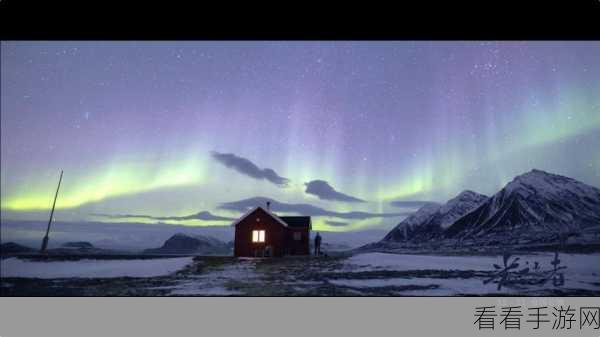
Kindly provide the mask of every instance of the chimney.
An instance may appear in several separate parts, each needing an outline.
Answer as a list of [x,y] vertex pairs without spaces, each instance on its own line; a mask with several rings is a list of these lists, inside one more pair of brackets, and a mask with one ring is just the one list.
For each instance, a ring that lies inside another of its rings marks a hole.
[[270,201],[267,201],[266,204],[267,210],[270,211]]

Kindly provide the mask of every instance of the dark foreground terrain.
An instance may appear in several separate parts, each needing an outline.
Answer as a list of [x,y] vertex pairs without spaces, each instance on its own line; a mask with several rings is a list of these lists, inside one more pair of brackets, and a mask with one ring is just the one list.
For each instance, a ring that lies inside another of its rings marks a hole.
[[[498,273],[494,263],[502,264],[502,257],[462,256],[406,255],[378,253],[367,253],[353,256],[344,255],[331,257],[295,257],[271,259],[221,257],[154,257],[153,262],[160,266],[185,260],[182,268],[164,275],[145,277],[118,276],[104,277],[92,277],[84,274],[80,277],[55,277],[45,273],[44,278],[11,276],[12,270],[3,271],[0,291],[2,296],[342,296],[476,296],[486,295],[503,296],[600,296],[600,273],[597,266],[591,266],[592,261],[598,261],[598,255],[563,255],[565,284],[556,285],[550,280],[544,284],[537,283],[534,273],[521,276],[514,272],[513,283],[508,282],[499,289],[497,282],[483,283]],[[19,258],[3,259],[3,269],[48,267],[50,274],[55,265],[65,267],[62,263],[84,263],[95,266],[111,260],[104,255],[103,260],[90,260],[89,256],[84,260],[57,256],[43,259]],[[535,262],[547,269],[553,256],[543,253],[539,255],[521,256],[521,264],[529,266]],[[115,256],[119,263],[131,264],[131,270],[137,268],[135,264],[149,258],[123,260],[124,256]]]

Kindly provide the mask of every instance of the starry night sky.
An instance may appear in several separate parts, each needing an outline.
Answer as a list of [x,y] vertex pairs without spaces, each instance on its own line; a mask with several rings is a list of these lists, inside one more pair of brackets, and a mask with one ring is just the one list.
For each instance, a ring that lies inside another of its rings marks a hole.
[[[593,186],[600,186],[600,42],[409,42],[180,42],[54,42],[1,42],[1,189],[2,217],[14,219],[47,219],[60,170],[65,171],[56,213],[57,219],[115,221],[98,215],[142,215],[146,217],[123,217],[123,221],[162,222],[195,225],[225,225],[228,219],[181,220],[177,218],[203,211],[230,219],[239,216],[239,211],[219,208],[221,204],[259,196],[268,197],[284,203],[309,204],[334,212],[402,213],[414,210],[421,201],[444,202],[467,188],[490,196],[515,176],[535,168],[572,177]],[[348,220],[333,215],[316,218],[316,230],[344,230],[395,225],[403,215]],[[390,202],[407,201],[405,209]]]

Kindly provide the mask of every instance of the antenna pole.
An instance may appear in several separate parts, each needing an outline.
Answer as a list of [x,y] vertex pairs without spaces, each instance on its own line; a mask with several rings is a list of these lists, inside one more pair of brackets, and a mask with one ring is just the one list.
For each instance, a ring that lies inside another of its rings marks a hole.
[[54,211],[59,190],[61,182],[62,181],[63,171],[61,170],[60,176],[57,189],[56,191],[54,200],[50,215],[50,218],[47,227],[46,233],[43,239],[42,245],[41,248],[41,252],[44,253],[46,251],[48,243],[49,237],[49,233]]

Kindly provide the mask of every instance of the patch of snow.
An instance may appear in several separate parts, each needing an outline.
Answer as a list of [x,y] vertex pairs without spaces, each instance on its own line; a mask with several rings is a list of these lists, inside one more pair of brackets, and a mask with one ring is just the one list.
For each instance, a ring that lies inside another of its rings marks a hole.
[[244,294],[238,291],[233,291],[226,288],[226,284],[230,281],[250,280],[258,277],[255,271],[256,260],[252,259],[238,259],[238,261],[208,272],[208,273],[185,279],[177,285],[171,287],[170,295],[231,295]]
[[[493,270],[493,263],[502,265],[502,256],[448,256],[426,255],[399,254],[383,253],[365,253],[363,254],[358,254],[346,259],[345,266],[354,271],[364,271],[381,269],[402,271],[403,270],[476,270],[480,271]],[[558,254],[562,265],[566,265],[568,273],[587,274],[593,274],[600,275],[600,254]],[[531,265],[535,261],[539,262],[541,268],[551,268],[550,262],[554,259],[554,253],[541,253],[534,255],[514,255],[511,259],[514,257],[520,257],[520,267],[524,267],[527,260]]]
[[36,278],[50,279],[55,278],[104,278],[127,277],[152,277],[168,275],[177,271],[192,263],[192,257],[183,257],[181,258],[145,259],[111,260],[106,260],[84,259],[76,261],[52,261],[48,262],[23,260],[18,258],[9,258],[2,260],[0,269],[2,277],[13,277]]
[[366,271],[382,269],[398,271],[407,270],[488,270],[492,268],[492,264],[499,262],[500,257],[464,256],[446,256],[424,255],[399,254],[381,253],[366,253],[352,256],[345,261],[345,265],[349,270],[356,271]]
[[430,203],[423,206],[413,214],[406,219],[403,223],[407,225],[416,225],[420,224],[424,222],[441,209],[441,205],[436,203]]
[[439,221],[442,228],[446,228],[453,224],[458,219],[483,204],[488,198],[487,196],[469,190],[465,190],[442,206],[438,213]]
[[[492,271],[494,263],[502,265],[502,257],[460,256],[443,256],[421,255],[374,253],[366,253],[353,256],[347,259],[342,271],[347,272],[355,272],[379,270],[405,271],[412,270],[461,270]],[[466,278],[428,278],[346,279],[330,280],[331,283],[342,286],[361,288],[392,286],[406,286],[411,285],[424,286],[434,284],[440,286],[435,289],[402,291],[398,293],[404,295],[446,295],[467,294],[514,293],[520,290],[504,287],[499,292],[495,283],[483,284],[483,278]],[[565,289],[573,289],[600,290],[600,263],[600,254],[558,254],[562,266],[568,266],[563,272],[565,277],[565,284],[561,287]],[[537,261],[543,270],[552,270],[551,262],[555,256],[552,252],[535,255],[520,255],[519,268],[530,267]],[[528,286],[526,291],[543,290],[554,286],[550,282],[542,286]]]

